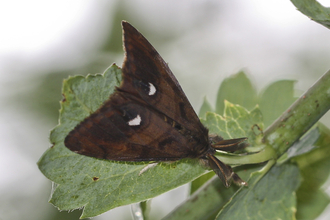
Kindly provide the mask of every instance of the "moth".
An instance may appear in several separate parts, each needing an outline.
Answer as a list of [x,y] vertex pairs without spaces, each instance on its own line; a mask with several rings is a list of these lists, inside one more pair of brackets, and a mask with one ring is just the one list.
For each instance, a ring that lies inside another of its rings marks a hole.
[[92,157],[117,161],[153,161],[157,162],[176,161],[185,158],[195,158],[206,161],[209,165],[220,178],[226,187],[229,187],[232,181],[239,185],[247,185],[229,166],[223,163],[214,156],[216,150],[229,151],[235,151],[246,138],[224,140],[218,136],[209,136],[208,129],[203,126],[175,77],[166,63],[145,37],[127,22],[122,21],[125,57],[122,68],[122,83],[102,106],[79,124],[67,135],[64,142],[66,147],[76,153]]

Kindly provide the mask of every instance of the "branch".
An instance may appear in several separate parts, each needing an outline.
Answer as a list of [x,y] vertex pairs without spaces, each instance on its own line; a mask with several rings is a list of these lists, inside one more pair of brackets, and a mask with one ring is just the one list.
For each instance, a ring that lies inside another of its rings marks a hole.
[[283,113],[274,123],[267,128],[264,134],[263,142],[272,146],[276,150],[278,157],[282,154],[295,142],[311,128],[330,108],[330,71],[328,71],[306,92]]

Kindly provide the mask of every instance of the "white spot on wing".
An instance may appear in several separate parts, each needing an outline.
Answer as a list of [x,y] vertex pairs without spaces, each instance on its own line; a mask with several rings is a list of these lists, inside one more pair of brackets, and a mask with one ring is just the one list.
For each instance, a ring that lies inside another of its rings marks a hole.
[[128,120],[128,125],[131,126],[136,126],[140,125],[142,120],[141,119],[140,115],[137,115],[135,118],[129,121]]
[[156,93],[156,89],[154,85],[153,84],[149,82],[149,91],[148,95],[150,95],[150,96],[155,94]]

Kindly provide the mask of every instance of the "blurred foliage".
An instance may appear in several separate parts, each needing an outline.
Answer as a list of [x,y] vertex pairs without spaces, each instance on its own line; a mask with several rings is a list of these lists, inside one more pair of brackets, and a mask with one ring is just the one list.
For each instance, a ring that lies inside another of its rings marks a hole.
[[[274,82],[266,87],[260,94],[257,94],[256,87],[252,85],[252,83],[245,73],[242,71],[225,79],[221,84],[219,88],[218,93],[216,107],[216,112],[222,116],[223,112],[224,100],[240,105],[250,110],[252,110],[258,104],[263,115],[265,129],[284,112],[296,99],[293,95],[294,95],[294,81],[290,80],[282,80]],[[203,109],[210,108],[209,105],[205,100],[202,106],[203,111],[201,113],[207,111]]]

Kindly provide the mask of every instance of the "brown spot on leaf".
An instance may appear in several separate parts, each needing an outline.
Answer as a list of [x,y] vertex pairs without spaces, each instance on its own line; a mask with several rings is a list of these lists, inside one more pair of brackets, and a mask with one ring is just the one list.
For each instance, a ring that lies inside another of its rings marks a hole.
[[93,177],[93,181],[97,181],[99,178],[100,177]]
[[63,97],[62,102],[66,102],[66,98],[64,94],[62,94]]

